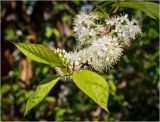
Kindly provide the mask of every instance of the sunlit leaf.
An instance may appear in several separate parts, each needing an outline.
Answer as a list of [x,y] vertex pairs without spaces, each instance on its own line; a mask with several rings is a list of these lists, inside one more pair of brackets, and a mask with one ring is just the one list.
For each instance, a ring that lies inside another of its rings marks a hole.
[[160,5],[158,3],[150,2],[120,2],[116,4],[113,5],[115,6],[126,7],[136,9],[143,11],[146,15],[151,17],[155,19],[158,18],[159,18],[160,14],[159,16],[159,7]]
[[41,82],[40,83],[33,94],[31,95],[33,96],[30,96],[27,102],[25,114],[26,115],[28,111],[29,111],[41,102],[47,95],[53,87],[58,81],[60,78],[56,76],[53,76],[49,77],[45,79]]
[[62,60],[60,60],[60,57],[58,55],[48,48],[42,45],[35,44],[25,43],[15,43],[16,47],[25,55],[33,60],[41,63],[50,64],[54,66],[63,67],[64,67],[64,63],[63,65]]
[[74,72],[73,75],[73,80],[78,87],[87,95],[92,99],[104,109],[108,112],[107,104],[108,100],[109,92],[109,88],[107,83],[104,78],[97,74],[97,73],[87,70],[83,70],[79,72]]
[[15,34],[13,30],[11,29],[7,29],[6,31],[5,29],[5,33],[4,36],[5,40],[12,40],[15,36]]
[[52,36],[52,29],[48,27],[46,29],[45,35],[48,39],[49,38]]
[[4,94],[8,92],[11,88],[12,87],[8,84],[4,84],[1,88],[1,93]]
[[58,30],[56,28],[52,28],[48,27],[46,29],[45,35],[48,39],[49,38],[53,35],[56,35],[54,36],[59,37],[59,35],[60,35]]

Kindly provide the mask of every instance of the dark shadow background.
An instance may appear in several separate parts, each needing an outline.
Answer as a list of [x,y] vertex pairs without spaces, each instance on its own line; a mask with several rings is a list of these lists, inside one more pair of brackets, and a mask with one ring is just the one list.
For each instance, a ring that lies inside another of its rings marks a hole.
[[131,46],[126,49],[120,61],[110,70],[103,74],[110,86],[109,107],[110,114],[107,113],[99,107],[76,87],[73,83],[68,83],[60,82],[56,85],[43,102],[34,109],[28,115],[24,117],[25,105],[28,98],[33,92],[39,82],[48,75],[54,75],[56,71],[49,66],[32,61],[27,58],[15,48],[13,44],[8,41],[37,43],[45,45],[52,49],[59,47],[68,51],[73,50],[76,43],[76,40],[73,35],[73,27],[72,23],[75,16],[81,9],[86,10],[90,10],[98,4],[101,8],[102,5],[108,13],[114,15],[113,12],[116,9],[111,5],[115,2],[71,1],[60,2],[56,1],[45,1],[47,2],[39,1],[1,1],[1,14],[0,12],[1,19],[1,119],[4,121],[28,120],[37,121],[47,121],[51,120],[60,121],[68,120],[79,121],[103,121],[110,120],[108,121],[137,120],[150,121],[148,120],[159,121],[159,90],[160,86],[159,79],[160,69],[158,64],[159,58],[159,21],[146,16],[139,11],[133,9],[121,8],[115,11],[115,14],[124,13],[124,12],[138,19],[142,27],[142,36],[133,41]]

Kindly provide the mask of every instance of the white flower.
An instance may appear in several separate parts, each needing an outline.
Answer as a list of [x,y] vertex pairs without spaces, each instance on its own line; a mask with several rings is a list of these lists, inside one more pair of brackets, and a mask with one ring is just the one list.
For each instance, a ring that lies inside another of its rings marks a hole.
[[73,67],[75,64],[75,62],[80,62],[80,58],[76,50],[75,52],[71,52],[67,54],[67,56],[69,60],[70,65]]
[[67,57],[68,57],[70,65],[72,65],[70,66],[74,68],[72,69],[78,69],[76,70],[80,69],[83,64],[87,62],[89,57],[88,56],[87,52],[85,49],[83,50],[71,52],[69,52]]
[[56,67],[55,69],[58,75],[62,77],[60,78],[64,81],[66,81],[71,78],[70,77],[68,74],[65,74],[62,68]]
[[55,69],[57,73],[61,76],[65,76],[64,72],[60,69],[62,68],[56,67]]
[[76,18],[74,20],[74,24],[75,26],[79,25],[88,24],[89,25],[94,24],[94,19],[98,17],[99,16],[94,15],[90,16],[92,15],[87,13],[88,12],[82,11],[76,16]]
[[116,63],[118,59],[119,59],[122,54],[123,49],[122,49],[121,45],[118,44],[118,42],[117,38],[109,36],[105,36],[99,39],[90,46],[88,50],[89,51],[91,60],[88,61],[89,64],[96,70],[100,72],[104,71],[102,70],[107,70],[109,68],[115,63]]
[[67,52],[64,50],[57,48],[58,49],[54,49],[53,51],[56,55],[57,53],[57,56],[59,57],[59,61],[60,59],[64,65],[65,64],[67,66],[69,62],[69,60],[67,56]]
[[84,45],[92,43],[92,41],[98,38],[98,37],[102,32],[103,30],[104,32],[104,26],[95,23],[96,20],[99,19],[98,15],[95,15],[97,14],[90,12],[92,13],[86,13],[88,12],[81,11],[76,17],[74,20],[74,29],[75,35],[77,39],[79,47],[80,49],[82,45]]
[[115,28],[110,31],[114,34],[117,34],[117,38],[119,39],[120,43],[122,43],[123,46],[128,45],[129,45],[131,40],[136,38],[136,35],[139,33],[141,33],[141,30],[139,26],[137,21],[133,19],[134,20],[129,21],[128,17],[127,19],[128,15],[123,15],[125,16],[114,17],[110,19],[106,20],[106,24],[110,25],[114,27]]
[[[136,34],[141,33],[141,30],[139,26],[137,21],[133,19],[131,22],[128,18],[128,15],[121,16],[117,16],[110,19],[107,19],[105,23],[97,24],[99,23],[95,22],[100,20],[99,16],[95,13],[89,13],[82,11],[76,17],[74,20],[74,27],[75,35],[78,41],[77,50],[67,53],[63,50],[58,49],[54,51],[59,55],[59,57],[63,59],[64,62],[67,61],[67,65],[73,70],[79,70],[82,68],[89,68],[91,67],[97,71],[102,72],[108,69],[114,65],[119,59],[122,54],[124,46],[129,45],[131,40],[136,38]],[[57,72],[62,75],[64,75],[62,70],[56,68]]]
[[[93,41],[92,45],[87,48],[84,49],[77,52],[77,51],[70,53],[69,54],[70,64],[73,65],[79,69],[83,64],[87,63],[91,66],[96,70],[100,72],[104,71],[102,70],[107,70],[109,68],[118,60],[122,53],[123,49],[122,50],[121,45],[118,44],[118,39],[110,36],[103,36],[103,37],[98,39],[97,41]],[[76,65],[77,64],[79,65]]]

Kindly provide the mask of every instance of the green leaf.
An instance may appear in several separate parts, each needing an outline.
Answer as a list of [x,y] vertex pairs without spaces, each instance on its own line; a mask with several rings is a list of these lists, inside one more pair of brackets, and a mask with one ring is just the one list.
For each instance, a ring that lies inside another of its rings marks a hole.
[[1,93],[4,94],[8,92],[11,88],[10,84],[6,84],[2,85],[1,89]]
[[83,70],[79,72],[74,72],[72,78],[73,76],[73,83],[74,81],[76,85],[87,95],[92,99],[104,109],[108,112],[109,112],[107,106],[108,99],[109,93],[109,88],[107,83],[104,78],[97,74],[97,73],[87,70]]
[[49,77],[45,79],[41,82],[40,83],[36,89],[32,96],[30,96],[27,102],[25,114],[26,115],[28,111],[29,111],[41,102],[47,95],[53,87],[58,81],[60,78],[61,77],[56,76],[53,76]]
[[5,40],[12,40],[15,36],[15,34],[13,30],[12,29],[8,29],[6,30],[5,31],[4,36]]
[[120,2],[116,4],[112,4],[115,6],[126,7],[130,8],[137,9],[145,13],[146,15],[151,17],[155,19],[158,18],[159,18],[160,14],[159,16],[159,4],[158,3],[150,2]]
[[41,63],[50,64],[54,66],[54,67],[58,66],[56,67],[65,67],[62,61],[58,55],[48,48],[42,45],[35,44],[25,43],[14,43],[19,50],[25,55],[33,60]]
[[49,38],[52,36],[52,29],[48,27],[46,29],[45,35],[48,39]]
[[56,37],[60,37],[58,36],[60,35],[59,32],[56,28],[52,28],[48,27],[47,26],[45,34],[47,38],[50,38],[52,35],[53,33]]

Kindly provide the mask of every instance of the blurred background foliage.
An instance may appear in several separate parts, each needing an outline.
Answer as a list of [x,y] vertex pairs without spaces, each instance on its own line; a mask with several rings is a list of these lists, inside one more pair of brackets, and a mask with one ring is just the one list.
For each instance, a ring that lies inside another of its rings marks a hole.
[[[6,121],[17,120],[47,121],[51,120],[60,121],[69,120],[80,121],[103,121],[107,120],[112,121],[135,120],[155,120],[153,121],[159,120],[159,97],[158,97],[160,85],[159,80],[160,69],[158,64],[159,58],[159,20],[148,17],[142,12],[135,9],[123,7],[117,7],[113,4],[117,2],[107,1],[45,1],[47,2],[39,1],[2,1],[1,4],[1,69],[1,120]],[[24,42],[36,43],[45,45],[50,48],[53,49],[58,47],[70,51],[75,48],[76,40],[72,29],[73,27],[73,19],[80,10],[90,10],[95,9],[102,11],[105,11],[111,16],[118,14],[128,13],[130,17],[138,19],[142,28],[142,36],[132,42],[132,45],[126,49],[120,61],[110,70],[103,74],[104,77],[109,84],[110,89],[109,104],[109,108],[110,114],[107,113],[97,105],[83,93],[71,82],[60,82],[56,85],[43,102],[34,109],[28,115],[24,117],[25,105],[28,98],[33,92],[39,82],[48,75],[54,75],[55,71],[52,67],[32,61],[20,53],[9,41]]]

